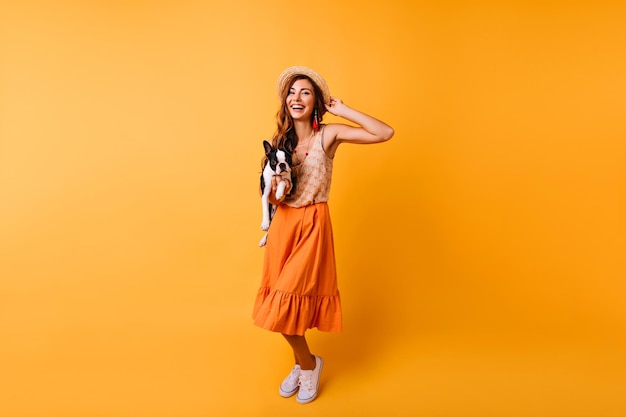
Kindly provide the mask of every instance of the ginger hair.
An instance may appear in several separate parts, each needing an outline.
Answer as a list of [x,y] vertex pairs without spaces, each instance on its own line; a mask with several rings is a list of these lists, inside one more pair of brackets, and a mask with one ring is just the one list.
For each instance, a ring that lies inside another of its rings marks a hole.
[[[284,148],[286,140],[291,140],[293,150],[298,144],[298,139],[294,129],[293,119],[290,114],[286,104],[286,99],[291,88],[296,81],[302,79],[306,79],[312,84],[315,98],[315,109],[317,110],[318,120],[321,125],[321,119],[327,110],[324,104],[323,93],[314,81],[305,75],[299,74],[295,74],[285,85],[284,89],[280,93],[280,106],[276,116],[277,127],[270,141],[275,148]],[[267,157],[264,155],[261,166],[262,171],[267,161]],[[312,125],[315,112],[312,113],[310,122]]]

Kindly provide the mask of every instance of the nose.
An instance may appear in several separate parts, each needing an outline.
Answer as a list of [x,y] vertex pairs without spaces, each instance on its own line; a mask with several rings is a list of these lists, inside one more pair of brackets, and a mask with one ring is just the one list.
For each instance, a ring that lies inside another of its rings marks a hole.
[[286,171],[287,167],[286,163],[281,163],[280,162],[279,167],[281,171]]

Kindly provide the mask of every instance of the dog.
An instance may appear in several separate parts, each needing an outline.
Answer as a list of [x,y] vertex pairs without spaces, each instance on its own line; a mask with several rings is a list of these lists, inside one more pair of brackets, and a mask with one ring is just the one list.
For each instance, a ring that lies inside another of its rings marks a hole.
[[[292,194],[295,189],[295,178],[292,177],[292,156],[294,148],[291,140],[286,140],[284,147],[276,148],[271,145],[268,141],[262,141],[267,159],[265,166],[260,178],[260,186],[262,197],[263,218],[261,225],[261,229],[265,231],[269,229],[270,224],[277,207],[269,202],[269,196],[272,191],[272,179],[276,174],[281,177],[278,183],[275,195],[277,200],[282,200],[286,195],[286,193]],[[259,243],[260,247],[265,246],[267,239],[267,232]]]

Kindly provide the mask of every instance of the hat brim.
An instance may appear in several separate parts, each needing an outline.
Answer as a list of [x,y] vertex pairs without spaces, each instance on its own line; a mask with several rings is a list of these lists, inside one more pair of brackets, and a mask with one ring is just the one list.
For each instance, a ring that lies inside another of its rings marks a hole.
[[277,90],[279,97],[289,81],[296,75],[304,75],[310,78],[318,87],[322,92],[324,103],[329,104],[331,98],[329,89],[323,77],[315,71],[307,67],[301,66],[293,66],[284,70],[280,75],[277,81]]

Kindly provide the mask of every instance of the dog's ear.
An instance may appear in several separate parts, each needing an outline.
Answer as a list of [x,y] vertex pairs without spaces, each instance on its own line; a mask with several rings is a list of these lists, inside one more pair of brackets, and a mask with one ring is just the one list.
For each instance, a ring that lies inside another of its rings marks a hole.
[[271,152],[273,148],[271,144],[268,141],[264,140],[263,143],[264,148],[265,152],[266,155],[270,153]]
[[287,139],[285,142],[284,147],[285,145],[285,149],[288,153],[293,154],[294,148],[292,139]]

